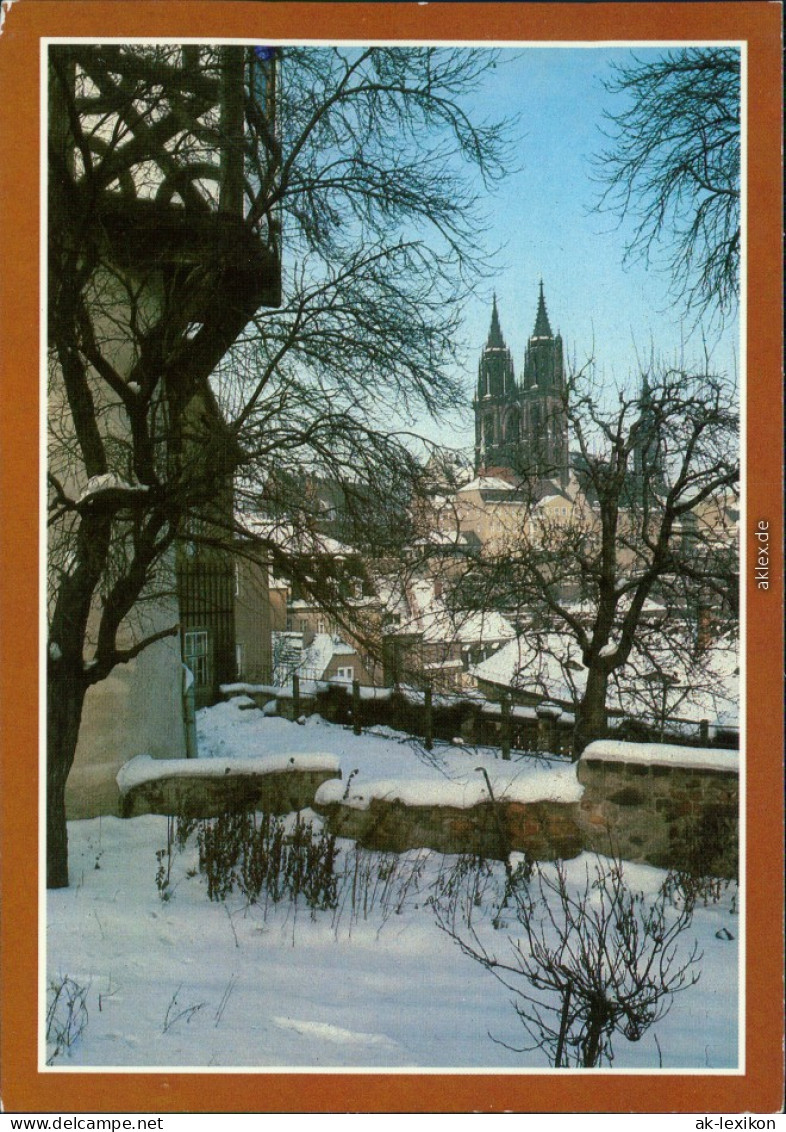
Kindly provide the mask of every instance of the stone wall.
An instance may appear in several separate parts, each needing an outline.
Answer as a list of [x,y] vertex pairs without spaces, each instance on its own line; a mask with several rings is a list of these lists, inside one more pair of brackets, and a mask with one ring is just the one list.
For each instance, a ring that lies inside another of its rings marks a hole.
[[365,809],[346,802],[315,803],[313,808],[324,815],[331,830],[371,848],[400,852],[417,846],[447,853],[473,853],[500,860],[511,851],[521,851],[538,860],[575,857],[584,850],[666,868],[685,869],[699,876],[735,877],[738,871],[739,795],[735,753],[712,750],[692,750],[653,745],[610,742],[591,745],[577,765],[577,776],[585,791],[579,803],[549,801],[482,803],[466,808],[435,805],[406,805],[400,801],[372,797]]
[[686,751],[667,759],[656,752],[674,752],[673,748],[639,744],[599,743],[588,746],[577,766],[578,777],[585,790],[577,809],[577,821],[587,850],[668,868],[685,868],[697,874],[730,877],[738,875],[739,800],[739,775],[726,751]]
[[735,877],[738,870],[738,772],[735,753],[604,741],[589,746],[575,768],[584,792],[580,801],[481,802],[465,808],[453,805],[406,804],[397,799],[371,797],[364,809],[346,800],[314,801],[319,787],[325,780],[341,778],[339,770],[291,768],[279,771],[162,776],[139,782],[126,789],[121,800],[122,817],[154,812],[207,818],[231,809],[258,809],[281,814],[310,807],[325,817],[329,830],[369,848],[395,852],[422,847],[449,854],[468,853],[501,860],[514,850],[539,860],[568,859],[586,850],[661,867],[686,869],[699,876]]
[[324,781],[341,776],[339,771],[294,769],[259,773],[225,773],[219,770],[213,775],[202,774],[198,776],[177,775],[153,778],[136,784],[127,789],[120,798],[120,816],[127,818],[149,813],[205,818],[236,810],[258,810],[274,814],[296,812],[312,805],[316,791]]
[[512,850],[524,852],[533,859],[544,860],[575,857],[582,851],[583,845],[576,817],[576,804],[545,801],[526,803],[484,803],[468,808],[434,805],[406,805],[400,801],[372,798],[366,810],[338,802],[312,804],[313,808],[325,817],[329,829],[339,836],[350,838],[367,848],[396,852],[417,848],[427,848],[450,854],[474,854],[492,859],[505,859]]

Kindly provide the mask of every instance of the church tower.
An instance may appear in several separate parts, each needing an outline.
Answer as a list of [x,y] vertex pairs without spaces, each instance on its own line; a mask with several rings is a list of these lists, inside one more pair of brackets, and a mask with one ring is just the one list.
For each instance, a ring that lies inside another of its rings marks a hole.
[[541,280],[534,329],[526,348],[522,380],[516,383],[512,358],[502,336],[495,295],[488,339],[480,358],[477,393],[474,402],[476,431],[475,456],[475,473],[502,474],[509,478],[528,474],[557,481],[563,488],[567,485],[569,472],[567,415],[565,403],[565,370],[562,338],[551,329]]
[[475,448],[475,472],[492,472],[510,468],[514,460],[519,431],[518,391],[516,386],[512,356],[504,341],[500,325],[495,294],[488,338],[479,362],[477,392],[474,401],[476,431]]
[[565,369],[562,336],[552,334],[541,281],[534,329],[526,349],[521,388],[521,425],[520,470],[558,481],[563,488],[568,483],[568,426],[565,399]]
[[647,497],[652,504],[653,496],[662,493],[666,487],[666,478],[664,466],[661,436],[655,409],[652,402],[652,393],[646,372],[642,378],[639,399],[639,427],[633,449],[633,488],[636,500],[641,503]]

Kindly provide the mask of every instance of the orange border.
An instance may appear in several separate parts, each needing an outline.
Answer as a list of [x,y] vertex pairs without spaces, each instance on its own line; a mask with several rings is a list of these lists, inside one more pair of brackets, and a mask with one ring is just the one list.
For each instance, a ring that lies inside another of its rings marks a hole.
[[[290,3],[205,0],[19,0],[8,13],[0,45],[0,289],[2,401],[0,420],[0,562],[0,705],[2,709],[2,936],[3,990],[2,1098],[5,1111],[106,1112],[430,1112],[780,1111],[783,1101],[782,771],[783,744],[781,682],[782,568],[781,289],[780,214],[781,4],[760,2],[696,3],[434,3]],[[747,571],[748,617],[748,923],[746,1076],[572,1076],[561,1077],[466,1075],[115,1074],[41,1075],[36,1070],[37,923],[37,516],[39,236],[39,39],[43,36],[246,36],[263,30],[268,37],[490,39],[723,39],[748,41],[750,85],[748,288],[748,548],[757,519],[768,518],[771,532],[771,590],[755,590],[752,565]]]

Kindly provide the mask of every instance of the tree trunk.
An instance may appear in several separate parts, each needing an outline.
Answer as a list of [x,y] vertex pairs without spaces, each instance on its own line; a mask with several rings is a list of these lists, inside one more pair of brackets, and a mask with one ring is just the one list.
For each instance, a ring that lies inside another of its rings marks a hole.
[[590,1015],[588,1032],[582,1046],[582,1066],[588,1068],[597,1067],[600,1058],[601,1042],[604,1031],[604,1017],[596,1016],[594,1012]]
[[606,708],[608,673],[597,666],[591,665],[588,672],[586,689],[578,710],[574,735],[574,760],[578,759],[586,746],[595,739],[605,736],[607,724]]
[[65,804],[65,787],[75,754],[86,688],[84,681],[65,672],[49,676],[47,692],[47,772],[46,795],[47,816],[46,835],[47,888],[68,887],[68,843]]

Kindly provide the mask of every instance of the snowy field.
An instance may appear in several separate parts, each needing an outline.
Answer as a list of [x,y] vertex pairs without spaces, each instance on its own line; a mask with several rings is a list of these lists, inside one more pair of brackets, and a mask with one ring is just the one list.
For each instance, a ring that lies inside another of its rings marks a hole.
[[[69,824],[71,888],[47,893],[47,986],[63,987],[54,1022],[62,1029],[68,990],[84,1003],[87,1024],[71,1045],[50,1043],[44,1055],[57,1070],[85,1067],[404,1068],[538,1070],[549,1068],[543,1049],[515,1052],[526,1040],[509,991],[438,928],[430,899],[454,872],[458,860],[423,851],[400,856],[359,853],[351,842],[338,842],[336,872],[349,878],[339,885],[337,906],[312,912],[302,900],[249,903],[237,889],[222,902],[209,901],[193,836],[181,853],[173,849],[170,878],[162,897],[155,879],[167,845],[167,818],[146,816],[127,820],[107,817]],[[283,754],[335,754],[356,798],[383,780],[387,789],[398,780],[403,794],[433,793],[441,782],[453,793],[462,782],[473,796],[480,765],[500,773],[499,790],[539,797],[571,797],[572,766],[516,760],[502,767],[490,752],[440,746],[430,758],[392,733],[359,736],[313,718],[302,726],[228,704],[198,714],[201,756],[277,758]],[[737,979],[739,919],[734,910],[736,890],[728,887],[718,903],[698,907],[681,946],[686,957],[696,939],[702,955],[698,985],[677,996],[669,1014],[635,1043],[616,1037],[614,1069],[729,1069],[737,1066]],[[506,909],[497,928],[490,923],[494,891],[500,892],[505,873],[500,863],[485,881],[476,916],[487,942],[501,957],[519,934],[516,918]],[[628,887],[654,898],[666,874],[651,867],[628,864],[623,867]],[[569,884],[582,887],[599,862],[587,854],[566,863]]]

